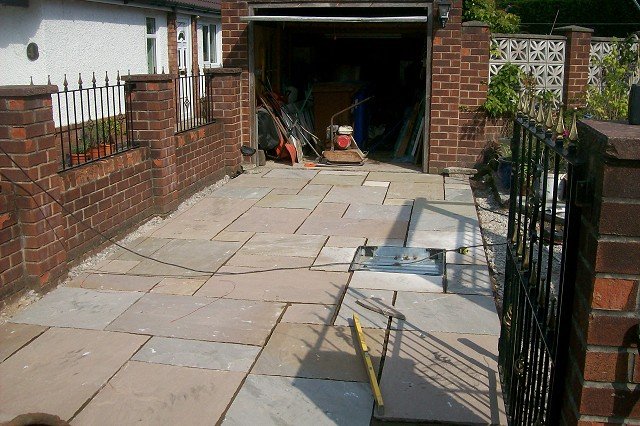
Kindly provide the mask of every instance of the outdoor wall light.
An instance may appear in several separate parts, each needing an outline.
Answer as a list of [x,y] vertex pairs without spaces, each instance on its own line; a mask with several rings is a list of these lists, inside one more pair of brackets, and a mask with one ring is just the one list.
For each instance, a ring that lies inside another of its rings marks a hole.
[[447,23],[449,19],[449,15],[451,7],[451,1],[449,0],[441,0],[438,4],[439,16],[439,20],[442,28],[445,28]]

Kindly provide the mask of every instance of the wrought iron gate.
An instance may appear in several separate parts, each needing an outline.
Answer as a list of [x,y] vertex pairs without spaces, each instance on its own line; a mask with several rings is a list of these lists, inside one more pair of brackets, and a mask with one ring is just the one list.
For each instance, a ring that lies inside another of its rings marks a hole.
[[578,154],[575,112],[568,135],[565,130],[562,110],[554,120],[553,108],[532,96],[522,96],[518,106],[519,112],[514,124],[514,135],[512,141],[512,175],[502,325],[499,347],[499,365],[508,416],[512,425],[555,425],[559,423],[560,410],[571,318],[580,214],[577,197],[585,188],[580,176],[581,164]]

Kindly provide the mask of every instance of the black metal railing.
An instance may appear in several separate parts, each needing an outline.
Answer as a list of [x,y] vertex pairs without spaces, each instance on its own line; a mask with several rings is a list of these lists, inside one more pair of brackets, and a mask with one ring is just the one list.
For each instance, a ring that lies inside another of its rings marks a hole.
[[499,344],[499,363],[503,391],[511,425],[558,425],[567,357],[575,276],[580,212],[578,199],[585,185],[580,176],[582,167],[578,147],[575,112],[569,132],[565,131],[563,112],[559,111],[555,120],[552,106],[547,106],[533,96],[522,95],[512,141],[512,170],[506,268],[501,333]]
[[174,79],[175,88],[176,132],[178,133],[182,132],[215,122],[212,112],[213,108],[212,95],[212,88],[206,85],[205,75],[201,74],[195,74],[192,70],[191,74],[180,75]]
[[57,112],[57,131],[62,154],[62,163],[61,170],[65,170],[102,159],[130,149],[134,146],[132,134],[131,118],[127,112],[131,109],[126,107],[131,101],[118,72],[115,83],[110,84],[109,75],[105,73],[104,85],[97,85],[95,72],[89,85],[85,87],[80,74],[77,89],[70,89],[69,84],[65,75],[62,90],[54,94],[53,105]]

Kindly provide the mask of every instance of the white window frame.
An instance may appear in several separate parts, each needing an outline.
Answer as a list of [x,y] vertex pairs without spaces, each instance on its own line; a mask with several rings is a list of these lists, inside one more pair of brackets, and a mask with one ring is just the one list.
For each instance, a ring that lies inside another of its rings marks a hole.
[[[204,20],[204,19],[198,23],[198,56],[201,68],[220,67],[222,66],[222,40],[221,21],[217,20]],[[213,39],[215,43],[215,60],[211,61],[211,44],[209,41],[209,56],[208,60],[204,60],[204,45],[207,40],[204,40],[204,36],[205,32],[204,27],[207,27],[207,32],[211,33],[211,29],[214,29],[215,34]]]
[[[147,63],[148,73],[151,74],[154,72],[154,68],[157,72],[158,57],[157,34],[158,29],[155,17],[145,17],[145,32],[146,36],[145,41],[145,55],[147,59]],[[153,40],[153,66],[150,66],[148,44],[149,40]],[[148,30],[148,20],[153,20],[154,27],[154,31],[150,34]]]

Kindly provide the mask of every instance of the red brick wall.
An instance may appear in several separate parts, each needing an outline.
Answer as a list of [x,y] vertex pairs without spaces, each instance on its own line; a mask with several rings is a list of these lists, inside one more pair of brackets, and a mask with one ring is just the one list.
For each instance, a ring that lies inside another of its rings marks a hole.
[[571,26],[557,29],[567,37],[565,57],[565,65],[563,95],[564,102],[568,108],[579,107],[583,107],[586,102],[586,90],[588,83],[590,56],[590,46],[593,30],[586,28]]
[[[2,285],[0,288],[0,300],[3,294],[10,294],[15,292],[21,285],[24,274],[22,246],[20,239],[21,230],[18,221],[18,213],[15,202],[14,189],[12,185],[0,177],[0,282]],[[7,159],[3,156],[0,160],[0,165],[4,167]]]

